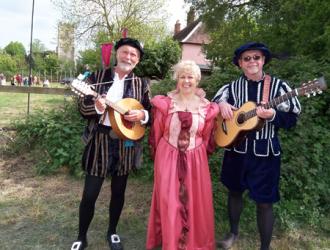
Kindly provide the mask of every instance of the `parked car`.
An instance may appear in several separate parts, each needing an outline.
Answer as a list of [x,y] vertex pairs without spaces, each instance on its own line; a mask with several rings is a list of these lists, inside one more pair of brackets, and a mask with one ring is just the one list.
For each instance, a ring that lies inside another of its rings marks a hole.
[[70,77],[66,77],[62,79],[61,79],[60,83],[63,84],[69,84],[76,78]]

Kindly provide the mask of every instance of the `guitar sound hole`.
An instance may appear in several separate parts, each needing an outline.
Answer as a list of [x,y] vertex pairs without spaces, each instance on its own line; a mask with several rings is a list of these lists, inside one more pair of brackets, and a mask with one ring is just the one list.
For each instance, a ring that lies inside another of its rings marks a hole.
[[245,115],[246,114],[242,113],[238,115],[237,119],[237,123],[239,124],[243,124],[245,121]]
[[124,126],[129,129],[132,129],[134,125],[134,123],[126,120],[122,117],[124,116],[121,116],[121,119]]

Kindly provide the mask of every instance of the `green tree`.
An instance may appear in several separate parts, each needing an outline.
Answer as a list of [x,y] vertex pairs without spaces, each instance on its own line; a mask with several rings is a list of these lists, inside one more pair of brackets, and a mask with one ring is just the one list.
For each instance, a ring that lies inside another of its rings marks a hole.
[[4,74],[8,80],[10,78],[8,77],[12,77],[17,71],[17,68],[15,60],[9,55],[4,53],[0,53],[0,72]]
[[4,51],[8,54],[12,56],[16,56],[21,58],[25,58],[26,54],[26,51],[23,44],[19,42],[10,42],[4,49]]
[[47,72],[51,72],[53,73],[57,72],[60,68],[60,62],[56,54],[55,53],[51,53],[47,55],[46,55],[44,59],[45,65],[45,69]]
[[81,51],[79,52],[79,56],[77,62],[77,71],[83,73],[85,65],[89,65],[91,70],[94,71],[97,69],[101,68],[101,54],[100,49],[87,49],[83,51]]
[[32,45],[32,53],[41,53],[46,51],[46,48],[44,44],[38,39],[34,39]]
[[[171,37],[167,37],[162,40],[158,41],[150,41],[145,44],[144,47],[145,54],[135,70],[136,73],[141,76],[159,79],[164,79],[169,73],[172,66],[179,61],[181,53],[180,47],[177,41],[174,41]],[[78,60],[77,67],[79,72],[83,72],[84,68],[84,65],[88,64],[92,70],[98,69],[102,66],[101,63],[101,52],[99,48],[94,49],[89,49],[80,52],[80,55]],[[113,55],[112,60],[116,57]]]
[[168,37],[163,40],[159,42],[151,42],[146,44],[144,50],[145,48],[145,55],[143,59],[136,69],[137,74],[143,76],[147,76],[151,78],[163,79],[167,76],[169,76],[170,70],[173,65],[179,61],[181,54],[181,50],[178,42],[173,40],[171,37]]
[[164,0],[124,0],[116,1],[112,0],[108,1],[98,0],[94,1],[74,0],[55,0],[54,3],[62,10],[63,19],[72,23],[75,24],[77,37],[89,42],[93,40],[96,44],[101,41],[94,41],[98,33],[103,31],[107,42],[116,40],[122,36],[122,29],[127,28],[130,36],[146,41],[151,37],[162,37],[165,32],[165,13],[161,10],[164,5]]
[[22,43],[18,42],[10,42],[4,49],[5,53],[6,53],[12,56],[16,63],[17,71],[22,72],[23,70],[27,70],[26,56],[26,52],[24,47]]
[[204,22],[209,30],[211,38],[214,41],[206,47],[207,56],[218,64],[224,64],[229,62],[232,52],[238,45],[248,41],[262,41],[268,44],[272,49],[276,56],[281,58],[290,56],[303,55],[308,56],[314,59],[323,59],[328,60],[330,48],[330,21],[328,17],[330,16],[330,6],[328,1],[294,0],[250,0],[246,1],[226,0],[210,0],[206,1],[198,0],[186,0],[194,5],[201,15]]

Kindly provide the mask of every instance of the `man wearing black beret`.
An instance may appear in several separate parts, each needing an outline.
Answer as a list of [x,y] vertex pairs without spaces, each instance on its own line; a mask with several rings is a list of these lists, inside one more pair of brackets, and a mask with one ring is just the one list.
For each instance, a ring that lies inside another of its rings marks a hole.
[[[256,109],[256,117],[265,122],[260,130],[253,130],[248,132],[245,138],[238,143],[231,145],[225,150],[221,173],[221,182],[228,188],[228,213],[230,225],[230,231],[219,244],[223,249],[229,249],[238,238],[240,216],[243,209],[243,202],[242,195],[245,190],[249,190],[249,197],[256,203],[257,223],[260,236],[260,250],[269,250],[274,222],[273,203],[279,201],[279,187],[281,150],[278,135],[279,128],[289,128],[295,125],[301,109],[299,100],[295,97],[270,108],[259,105]],[[233,110],[237,110],[250,101],[260,104],[264,104],[275,98],[283,95],[292,90],[287,83],[277,78],[266,75],[262,67],[271,60],[271,52],[264,43],[249,42],[236,49],[234,53],[233,63],[241,69],[243,74],[237,79],[219,89],[213,100],[219,104],[221,117],[226,121],[234,118]]]
[[[132,122],[140,122],[145,125],[149,119],[149,112],[151,108],[150,99],[150,94],[148,81],[136,76],[132,71],[140,61],[144,53],[143,49],[139,41],[131,38],[122,38],[116,43],[114,47],[116,51],[116,63],[114,67],[109,67],[104,63],[104,68],[91,74],[85,81],[95,86],[95,90],[98,94],[98,98],[88,95],[79,99],[79,110],[82,115],[88,122],[83,138],[86,144],[82,159],[82,167],[86,175],[84,189],[79,209],[79,231],[77,239],[73,244],[71,250],[79,250],[87,248],[87,232],[94,215],[95,204],[105,178],[111,175],[111,198],[109,208],[109,222],[107,236],[108,243],[111,250],[123,250],[123,245],[117,231],[117,226],[122,210],[124,203],[126,185],[128,176],[131,171],[138,168],[141,164],[141,154],[142,150],[141,139],[137,141],[125,140],[119,138],[113,129],[109,117],[109,108],[106,104],[106,99],[114,103],[124,98],[134,98],[142,104],[143,109],[139,110],[130,110],[127,114],[123,115],[123,119]],[[106,60],[109,62],[109,55]]]

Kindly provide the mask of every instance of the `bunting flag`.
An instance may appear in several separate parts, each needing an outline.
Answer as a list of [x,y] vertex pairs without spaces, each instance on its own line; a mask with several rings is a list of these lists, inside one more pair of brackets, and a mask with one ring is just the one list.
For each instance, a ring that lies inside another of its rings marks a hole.
[[111,55],[113,46],[113,43],[105,43],[101,45],[102,62],[103,68],[108,68],[110,64]]

